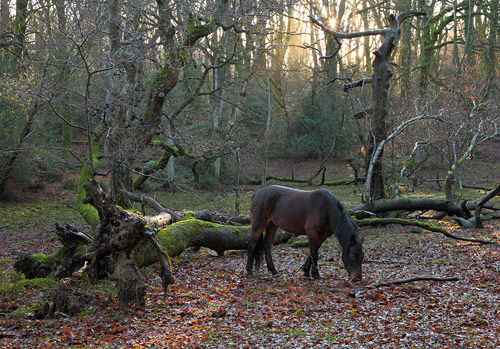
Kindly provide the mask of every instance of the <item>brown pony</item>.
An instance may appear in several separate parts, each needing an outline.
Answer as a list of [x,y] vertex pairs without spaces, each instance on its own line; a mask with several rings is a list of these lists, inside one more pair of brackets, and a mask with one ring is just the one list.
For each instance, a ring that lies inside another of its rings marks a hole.
[[[315,280],[320,279],[317,263],[318,259],[318,251],[323,242],[331,235],[335,234],[342,249],[342,257],[343,263],[350,276],[352,281],[360,281],[362,277],[362,262],[364,255],[362,245],[362,238],[358,234],[358,228],[340,202],[325,189],[310,191],[299,190],[281,186],[271,185],[257,192],[252,199],[251,206],[251,218],[252,230],[248,250],[248,258],[246,268],[248,277],[252,276],[252,268],[257,257],[256,248],[263,239],[267,268],[273,274],[277,274],[271,255],[271,247],[278,228],[296,235],[308,235],[310,252],[302,268],[305,276],[309,276],[312,268],[312,275]],[[262,239],[264,229],[267,232]]]

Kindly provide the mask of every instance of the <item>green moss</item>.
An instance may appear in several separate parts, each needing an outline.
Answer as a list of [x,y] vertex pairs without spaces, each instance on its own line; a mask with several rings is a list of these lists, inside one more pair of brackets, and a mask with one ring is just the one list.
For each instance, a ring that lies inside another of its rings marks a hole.
[[[102,144],[101,145],[94,135],[91,140],[92,144],[92,164],[85,162],[80,170],[80,178],[78,183],[76,207],[78,211],[87,223],[91,225],[94,229],[98,225],[100,221],[98,213],[96,209],[92,205],[83,203],[83,199],[85,198],[86,194],[85,190],[82,186],[94,178],[94,169],[98,167],[99,163],[99,153],[101,152]],[[98,133],[103,128],[103,124],[101,123],[95,128],[94,133]]]
[[30,303],[30,304],[23,306],[21,306],[9,314],[9,317],[14,318],[24,318],[28,317],[29,314],[33,314],[40,306],[40,304],[38,303]]
[[78,211],[86,222],[94,228],[100,223],[98,212],[92,205],[83,203],[83,199],[85,198],[86,194],[85,190],[83,185],[87,183],[93,179],[93,171],[86,165],[82,165],[80,172],[80,178],[78,183],[77,194],[76,206]]
[[49,289],[51,290],[57,286],[58,282],[51,278],[35,278],[33,279],[24,279],[19,281],[19,285],[25,288],[33,287],[34,288],[38,288]]
[[195,218],[195,216],[193,212],[191,211],[187,211],[185,212],[184,212],[183,216],[184,220],[193,219]]
[[142,213],[138,210],[133,208],[129,208],[125,210],[127,212],[142,216]]
[[62,258],[63,249],[61,248],[53,254],[49,255],[46,255],[42,253],[39,253],[32,256],[40,263],[45,266],[51,267],[61,262]]
[[286,244],[289,246],[295,248],[299,248],[308,247],[309,245],[309,243],[307,239],[299,238],[293,238]]
[[[223,225],[200,220],[193,218],[174,223],[159,231],[156,235],[159,242],[166,252],[171,257],[180,255],[189,245],[194,237],[202,235],[205,230],[212,230],[235,234],[247,234],[251,228],[250,226],[232,227],[228,227]],[[134,260],[139,267],[149,265],[157,261],[157,256],[154,247],[147,241],[143,241],[137,246],[133,252],[133,256]]]
[[322,185],[329,186],[347,185],[348,185],[353,183],[354,181],[353,179],[348,178],[346,179],[338,180],[336,181],[326,182]]

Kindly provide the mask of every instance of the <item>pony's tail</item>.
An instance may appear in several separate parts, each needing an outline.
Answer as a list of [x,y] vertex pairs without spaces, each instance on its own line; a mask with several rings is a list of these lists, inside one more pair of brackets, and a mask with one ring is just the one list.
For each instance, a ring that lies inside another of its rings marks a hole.
[[261,235],[254,251],[254,266],[256,270],[261,269],[259,268],[263,265],[264,249],[264,234],[261,234]]

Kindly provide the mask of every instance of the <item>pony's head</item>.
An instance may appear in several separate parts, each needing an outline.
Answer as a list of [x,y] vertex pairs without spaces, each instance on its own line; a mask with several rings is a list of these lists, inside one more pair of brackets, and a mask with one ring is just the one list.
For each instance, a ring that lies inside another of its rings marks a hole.
[[364,256],[362,245],[363,239],[359,236],[353,234],[347,247],[343,249],[342,259],[345,267],[350,277],[352,282],[357,282],[362,280],[362,263]]
[[342,250],[342,260],[352,282],[362,281],[362,262],[364,257],[363,246],[362,248],[363,238],[358,233],[358,227],[350,218],[347,214],[344,214],[345,222],[342,224],[344,239],[341,240]]

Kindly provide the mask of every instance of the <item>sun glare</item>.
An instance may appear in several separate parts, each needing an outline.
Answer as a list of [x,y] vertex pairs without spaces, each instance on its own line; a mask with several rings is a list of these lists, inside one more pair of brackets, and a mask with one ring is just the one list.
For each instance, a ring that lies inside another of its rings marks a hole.
[[334,19],[333,17],[328,20],[328,25],[331,29],[335,30],[336,29],[335,26],[335,17]]

